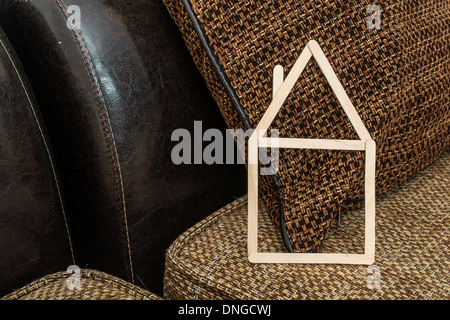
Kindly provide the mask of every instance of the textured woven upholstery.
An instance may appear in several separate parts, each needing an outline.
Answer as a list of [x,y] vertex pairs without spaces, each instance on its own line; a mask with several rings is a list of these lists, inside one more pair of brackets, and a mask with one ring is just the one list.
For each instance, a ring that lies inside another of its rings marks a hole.
[[[367,28],[368,8],[375,3],[369,0],[325,1],[288,0],[284,1],[164,0],[166,5],[177,24],[194,59],[230,128],[256,128],[272,99],[272,69],[281,64],[286,75],[309,40],[316,40],[320,45],[370,134],[377,144],[376,192],[383,194],[429,164],[450,145],[450,86],[449,1],[405,0],[391,0],[378,3],[381,13],[381,29]],[[279,160],[279,171],[272,178],[260,177],[259,191],[271,219],[286,229],[283,233],[287,249],[298,252],[316,252],[320,249],[334,218],[338,212],[353,209],[364,194],[364,155],[360,152],[281,149]],[[271,128],[280,130],[280,137],[323,139],[357,139],[355,132],[315,61],[311,60],[274,120]]]
[[[376,224],[377,234],[375,266],[379,267],[380,289],[370,289],[367,282],[369,275],[367,265],[332,265],[250,264],[247,259],[246,233],[247,215],[247,202],[245,196],[224,207],[180,236],[169,249],[166,255],[165,298],[170,299],[450,299],[450,291],[448,270],[450,263],[449,235],[450,217],[450,152],[448,151],[426,169],[414,175],[403,184],[389,192],[378,200]],[[328,238],[324,243],[323,252],[361,253],[363,249],[364,210],[357,210],[341,216],[339,226],[332,227]],[[261,203],[259,226],[259,250],[266,252],[280,252],[285,250],[276,227],[267,218],[268,214]]]
[[68,289],[67,281],[70,274],[66,272],[60,272],[46,276],[31,283],[3,297],[4,300],[160,300],[161,298],[148,291],[138,287],[121,279],[99,271],[86,270],[81,270],[80,289]]

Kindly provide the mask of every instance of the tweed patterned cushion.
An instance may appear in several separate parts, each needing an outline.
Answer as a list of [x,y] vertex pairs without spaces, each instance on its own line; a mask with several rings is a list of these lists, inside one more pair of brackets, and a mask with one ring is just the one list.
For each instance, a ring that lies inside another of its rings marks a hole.
[[[250,264],[247,259],[246,232],[247,214],[246,197],[241,198],[221,209],[180,236],[169,249],[166,256],[165,289],[165,298],[170,299],[443,299],[450,299],[449,273],[450,259],[450,152],[447,151],[426,169],[414,175],[403,184],[378,199],[376,224],[377,232],[377,254],[375,264],[369,267],[361,265],[334,265]],[[323,252],[361,253],[363,249],[364,225],[364,214],[363,209],[341,215],[339,226],[333,226],[324,244]],[[268,214],[261,205],[259,228],[259,250],[266,252],[285,252],[284,246],[276,227],[267,218]]]
[[117,278],[105,273],[93,270],[85,270],[81,270],[80,289],[68,289],[67,280],[70,274],[66,272],[60,272],[46,276],[31,283],[3,297],[2,300],[160,300],[161,298],[150,292],[125,281]]
[[[230,128],[255,128],[272,99],[272,71],[275,65],[281,64],[287,74],[308,41],[314,39],[319,43],[371,135],[377,144],[377,194],[383,194],[429,164],[450,145],[450,41],[450,1],[404,0],[389,0],[378,3],[381,10],[381,29],[369,29],[366,22],[369,15],[366,11],[373,0],[321,0],[312,2],[304,0],[269,1],[205,0],[163,0],[177,24],[194,59]],[[300,252],[319,252],[336,213],[360,206],[363,193],[364,153],[356,152],[281,149],[280,154],[280,169],[275,177],[260,177],[260,195],[271,219],[286,226],[286,245],[289,250]],[[315,61],[311,60],[273,123],[283,137],[343,139],[355,139],[356,135]]]

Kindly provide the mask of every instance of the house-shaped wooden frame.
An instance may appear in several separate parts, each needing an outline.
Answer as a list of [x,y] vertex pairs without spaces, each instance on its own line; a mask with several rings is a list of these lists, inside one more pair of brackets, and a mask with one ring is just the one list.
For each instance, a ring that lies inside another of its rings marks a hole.
[[[316,264],[320,263],[339,264],[373,264],[375,260],[375,172],[376,146],[353,105],[316,40],[311,40],[307,44],[286,78],[284,79],[282,67],[278,65],[274,68],[273,77],[273,99],[258,125],[249,139],[248,158],[248,256],[250,263],[305,263]],[[270,253],[258,252],[258,150],[261,147],[311,149],[346,150],[356,150],[365,151],[365,241],[363,254],[325,253]],[[282,106],[311,57],[314,57],[353,126],[360,140],[301,139],[297,138],[271,138],[264,135]]]

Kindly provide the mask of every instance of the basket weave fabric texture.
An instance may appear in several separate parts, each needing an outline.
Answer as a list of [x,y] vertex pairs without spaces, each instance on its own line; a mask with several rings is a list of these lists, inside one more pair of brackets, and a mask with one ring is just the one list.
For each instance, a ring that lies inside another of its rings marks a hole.
[[[394,0],[381,2],[381,29],[368,29],[366,10],[374,1],[317,1],[289,0],[285,1],[163,0],[179,28],[197,66],[203,76],[229,127],[247,129],[256,127],[272,99],[272,71],[275,65],[282,64],[286,75],[308,41],[314,39],[319,43],[364,123],[377,145],[376,189],[378,194],[383,194],[429,164],[450,146],[450,71],[449,67],[450,55],[450,1]],[[285,244],[290,251],[303,252],[316,252],[321,250],[325,238],[337,213],[359,207],[364,193],[364,153],[355,151],[326,151],[281,149],[276,181],[266,176],[260,176],[260,196],[271,220],[278,224],[285,223],[289,239]],[[279,129],[281,137],[335,139],[358,139],[355,132],[316,63],[311,60],[273,123],[272,129]]]
[[46,276],[31,283],[3,297],[2,300],[160,300],[161,298],[150,292],[125,281],[105,273],[94,270],[89,270],[81,269],[80,289],[68,289],[67,281],[71,274],[64,272],[60,272]]
[[[450,188],[450,152],[447,151],[427,168],[411,177],[404,183],[381,196],[377,204],[377,221],[376,261],[369,273],[368,266],[359,265],[295,264],[250,264],[247,258],[247,201],[245,196],[224,207],[196,225],[179,237],[169,249],[166,255],[165,290],[164,298],[171,299],[348,299],[450,299],[449,273],[450,257]],[[364,240],[364,211],[360,209],[341,215],[339,226],[333,225],[324,244],[323,252],[362,253]],[[274,224],[269,221],[267,212],[261,204],[258,239],[260,252],[285,252],[285,248]]]

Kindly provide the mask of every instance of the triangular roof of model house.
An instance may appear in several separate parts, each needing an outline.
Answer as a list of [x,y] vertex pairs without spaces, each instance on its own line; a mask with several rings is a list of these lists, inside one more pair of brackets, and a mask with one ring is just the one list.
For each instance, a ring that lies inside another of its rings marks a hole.
[[272,101],[256,128],[256,131],[263,130],[264,133],[267,130],[282,106],[310,59],[314,57],[317,63],[324,75],[349,119],[361,141],[366,141],[371,139],[370,135],[349,98],[331,66],[319,45],[315,40],[310,40],[293,66],[287,77],[283,80],[283,70],[282,66],[278,65],[274,68],[273,77],[273,97]]

